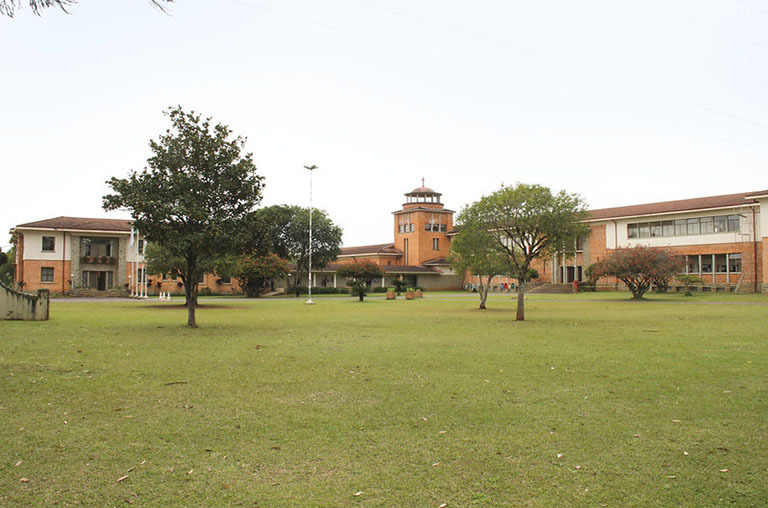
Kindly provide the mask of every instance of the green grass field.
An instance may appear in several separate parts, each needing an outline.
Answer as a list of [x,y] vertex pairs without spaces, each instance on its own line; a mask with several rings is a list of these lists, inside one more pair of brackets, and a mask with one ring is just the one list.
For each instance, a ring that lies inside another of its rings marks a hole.
[[319,298],[317,306],[303,306],[304,299],[206,301],[198,313],[199,330],[185,329],[186,310],[173,302],[53,302],[49,322],[0,322],[0,507],[69,506],[425,507],[516,506],[547,507],[765,507],[768,501],[768,297],[755,295],[649,296],[649,302],[631,302],[627,293],[529,297],[525,322],[515,322],[512,296],[491,296],[488,311],[477,311],[477,297],[429,297],[416,301],[369,299],[361,305],[351,298]]

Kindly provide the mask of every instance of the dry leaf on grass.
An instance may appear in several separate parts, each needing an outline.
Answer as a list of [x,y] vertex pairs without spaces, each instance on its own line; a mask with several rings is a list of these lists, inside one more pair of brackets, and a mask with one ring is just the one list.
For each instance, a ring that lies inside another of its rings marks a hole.
[[24,483],[28,483],[31,481],[27,478],[23,477],[19,479],[19,482]]
[[362,495],[363,493],[363,491],[359,491],[355,493],[352,495],[356,497]]
[[720,469],[719,472],[723,473],[728,472],[729,472],[729,469]]
[[128,477],[128,475],[125,475],[123,476],[118,479],[117,478],[117,482],[121,482],[127,479]]
[[20,460],[16,462],[15,465],[16,467],[20,466],[23,462],[24,461]]

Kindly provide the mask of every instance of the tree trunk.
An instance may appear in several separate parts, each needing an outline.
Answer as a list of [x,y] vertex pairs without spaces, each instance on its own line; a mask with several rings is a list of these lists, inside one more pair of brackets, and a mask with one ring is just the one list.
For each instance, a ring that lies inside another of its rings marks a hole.
[[490,283],[492,279],[489,277],[486,284],[483,283],[482,277],[480,277],[481,286],[480,291],[480,303],[479,307],[482,311],[487,309],[486,304]]
[[185,294],[187,302],[188,316],[187,326],[191,328],[197,328],[195,310],[196,312],[197,300],[197,283],[198,277],[196,265],[196,260],[189,261],[188,259],[187,281],[185,281]]
[[358,294],[359,298],[359,302],[364,302],[364,293],[362,291]]
[[520,278],[518,286],[517,303],[516,320],[520,321],[524,320],[524,300],[526,281]]

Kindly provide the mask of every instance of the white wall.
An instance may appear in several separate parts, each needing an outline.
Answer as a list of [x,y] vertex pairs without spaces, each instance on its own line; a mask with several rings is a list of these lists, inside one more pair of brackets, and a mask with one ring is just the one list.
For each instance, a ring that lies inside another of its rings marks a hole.
[[[632,247],[638,245],[657,247],[734,243],[752,241],[752,212],[749,207],[702,212],[684,213],[616,219],[616,232],[615,234],[613,221],[599,222],[606,224],[606,245],[607,249],[613,249],[616,244],[619,248]],[[639,238],[629,239],[627,225],[633,223],[638,223],[725,215],[742,214],[740,228],[740,232],[712,233],[707,234],[663,237]],[[760,228],[762,223],[764,237],[768,235],[766,228],[768,217],[764,217],[762,221],[756,216],[756,227]],[[765,207],[761,207],[766,214],[768,206],[768,199]]]
[[[71,236],[66,233],[66,247],[64,244],[64,237],[65,233],[59,232],[48,232],[24,231],[24,260],[51,260],[62,261],[62,253],[66,261],[70,260],[71,244]],[[54,251],[50,251],[42,252],[42,236],[55,236],[55,242]]]

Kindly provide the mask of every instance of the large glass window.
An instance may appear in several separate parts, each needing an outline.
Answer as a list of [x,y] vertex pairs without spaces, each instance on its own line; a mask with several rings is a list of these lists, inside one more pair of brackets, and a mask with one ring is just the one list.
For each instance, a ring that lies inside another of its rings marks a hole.
[[700,222],[698,218],[691,219],[687,219],[686,224],[687,222],[687,235],[696,235],[700,234]]
[[714,232],[716,233],[727,232],[727,216],[716,216],[712,219],[714,219]]
[[742,271],[742,257],[740,253],[737,253],[728,255],[729,261],[728,259],[729,267],[729,272],[734,273],[738,273]]
[[699,256],[697,255],[693,255],[691,256],[687,256],[687,273],[691,274],[700,273],[700,269]]
[[53,236],[43,236],[42,239],[42,251],[45,252],[53,252],[55,249],[55,237]]
[[731,232],[739,232],[740,230],[740,219],[739,215],[729,215],[728,218],[728,231]]
[[701,273],[712,273],[712,256],[710,255],[702,255],[701,258]]
[[715,263],[716,273],[725,273],[728,271],[727,254],[715,254]]
[[686,235],[686,223],[685,219],[678,219],[674,221],[675,225],[675,235],[678,236],[682,236]]
[[627,236],[631,239],[638,238],[684,236],[728,232],[739,232],[741,215],[736,214],[731,215],[713,216],[649,222],[645,223],[632,223],[627,225]]

